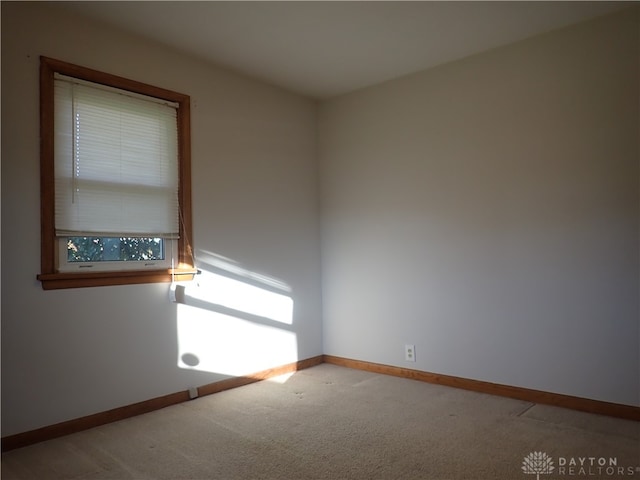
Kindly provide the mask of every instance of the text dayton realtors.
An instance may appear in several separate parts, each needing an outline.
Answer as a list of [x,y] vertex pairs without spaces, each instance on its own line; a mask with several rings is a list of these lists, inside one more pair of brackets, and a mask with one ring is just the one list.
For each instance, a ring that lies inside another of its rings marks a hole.
[[617,475],[634,475],[636,468],[632,466],[625,467],[618,465],[618,459],[615,457],[558,457],[558,475],[606,475],[610,476]]

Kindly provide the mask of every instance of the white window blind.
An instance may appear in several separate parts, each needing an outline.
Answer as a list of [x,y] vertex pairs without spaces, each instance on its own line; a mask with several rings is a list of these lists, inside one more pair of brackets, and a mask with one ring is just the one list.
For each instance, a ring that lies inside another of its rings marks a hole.
[[56,75],[54,85],[55,137],[55,227],[57,236],[139,236],[177,238],[179,232],[178,173],[178,145],[176,105],[157,99]]

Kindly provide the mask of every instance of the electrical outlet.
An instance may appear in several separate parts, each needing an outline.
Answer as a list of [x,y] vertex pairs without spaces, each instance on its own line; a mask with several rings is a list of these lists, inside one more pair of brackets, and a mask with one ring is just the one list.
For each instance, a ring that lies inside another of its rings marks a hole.
[[409,344],[405,345],[405,360],[407,361],[414,362],[416,361],[415,356],[415,345],[414,345]]

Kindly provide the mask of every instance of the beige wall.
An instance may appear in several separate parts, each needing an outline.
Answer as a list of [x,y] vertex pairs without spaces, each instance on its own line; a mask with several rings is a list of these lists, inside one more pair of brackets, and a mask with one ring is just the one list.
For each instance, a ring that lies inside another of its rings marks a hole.
[[[316,106],[314,102],[212,66],[164,47],[63,12],[46,3],[2,2],[2,435],[9,435],[216,381],[231,375],[253,372],[322,354],[318,217],[316,182]],[[167,284],[52,291],[43,292],[36,278],[40,264],[39,221],[38,70],[40,54],[189,94],[192,102],[192,147],[194,239],[199,266],[207,273],[223,275],[204,282],[197,295],[204,299],[199,308],[170,304]],[[249,298],[247,308],[222,297],[233,289],[293,303],[292,324],[274,321]],[[198,368],[192,369],[179,360],[186,352],[200,357]],[[234,308],[222,309],[216,302],[225,302]],[[218,255],[227,259],[223,269]]]
[[[640,405],[639,314],[639,143],[638,10],[630,10],[528,40],[324,102],[319,111],[323,252],[324,352],[328,354],[626,404]],[[404,362],[404,344],[416,344],[417,363]]]

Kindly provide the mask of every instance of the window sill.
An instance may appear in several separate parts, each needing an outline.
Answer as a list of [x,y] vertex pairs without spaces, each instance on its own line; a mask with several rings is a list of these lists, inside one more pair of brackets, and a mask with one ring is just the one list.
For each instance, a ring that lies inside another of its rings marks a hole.
[[36,277],[42,284],[43,290],[105,286],[138,284],[151,283],[168,283],[174,281],[187,281],[192,280],[197,271],[192,268],[181,268],[176,270],[166,269],[160,270],[105,272],[75,273],[52,273],[40,274]]

